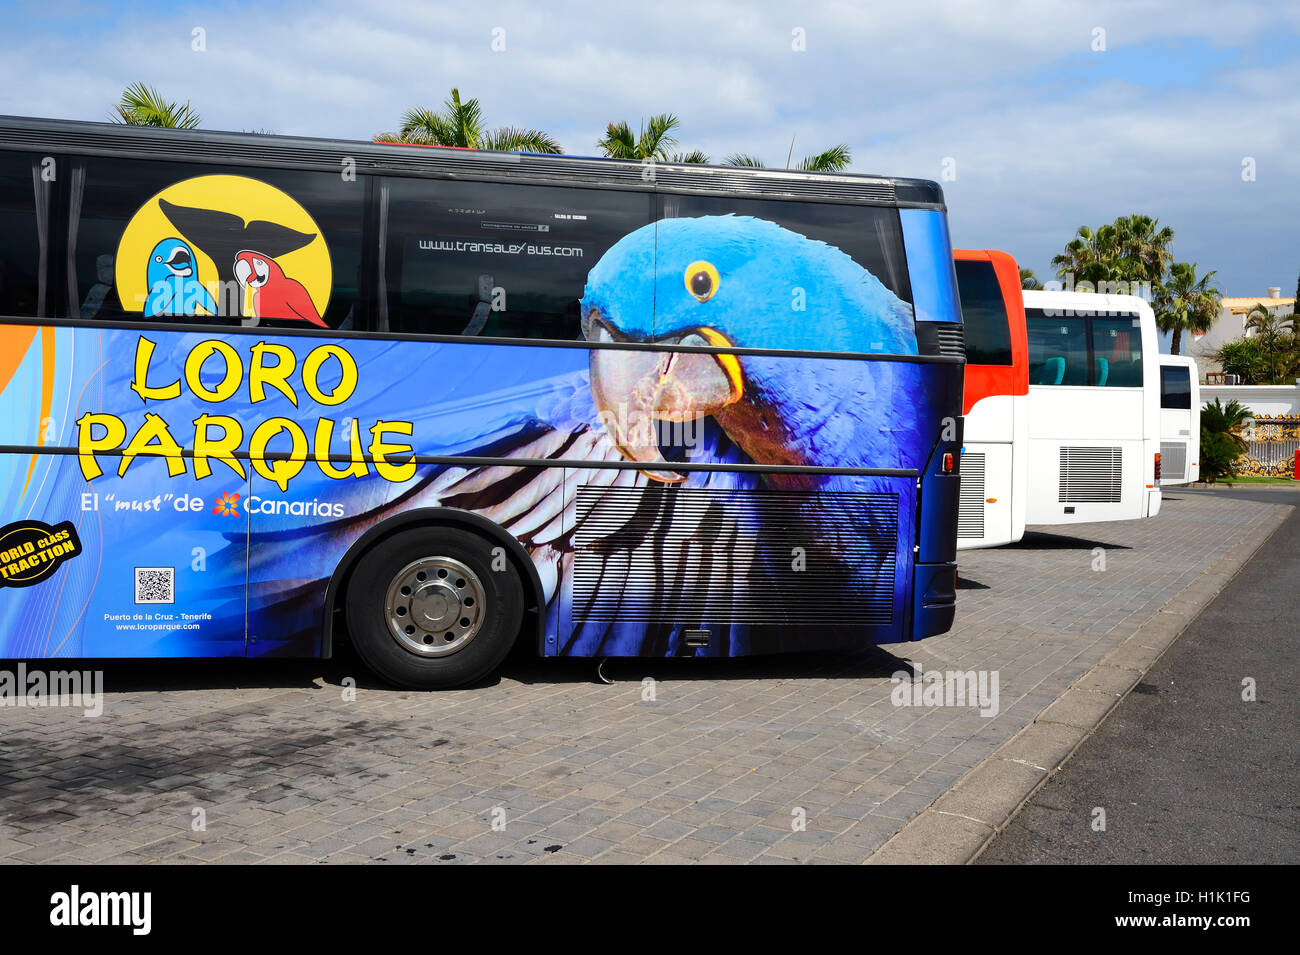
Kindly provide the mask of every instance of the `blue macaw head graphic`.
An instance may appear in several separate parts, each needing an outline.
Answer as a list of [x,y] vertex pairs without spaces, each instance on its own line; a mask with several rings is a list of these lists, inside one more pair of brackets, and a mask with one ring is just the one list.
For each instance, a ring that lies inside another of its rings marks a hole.
[[736,347],[907,354],[917,354],[912,309],[843,251],[765,220],[744,216],[723,216],[665,219],[632,232],[613,246],[590,272],[582,304],[583,318],[596,309],[614,336],[637,340],[669,339],[702,328],[712,329]]
[[[760,218],[727,215],[663,220],[634,231],[614,245],[590,271],[581,306],[584,335],[591,341],[625,341],[747,348],[916,355],[913,309],[843,251]],[[591,385],[598,412],[623,453],[633,461],[662,461],[653,421],[677,422],[713,415],[751,455],[768,463],[808,463],[815,433],[860,429],[861,422],[833,422],[833,409],[857,392],[870,391],[868,361],[829,361],[823,381],[789,380],[796,363],[780,358],[728,354],[592,349]],[[681,480],[680,475],[648,470],[646,474],[661,480]],[[889,375],[876,374],[877,387]]]
[[194,279],[198,271],[193,251],[187,243],[178,238],[167,238],[157,243],[150,254],[147,269],[147,283],[150,290],[160,281],[172,282],[176,279]]

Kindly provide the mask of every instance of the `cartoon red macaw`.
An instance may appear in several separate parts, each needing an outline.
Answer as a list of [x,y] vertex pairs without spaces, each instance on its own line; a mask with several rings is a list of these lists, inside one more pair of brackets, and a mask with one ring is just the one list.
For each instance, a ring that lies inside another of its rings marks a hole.
[[242,288],[253,288],[252,303],[254,318],[304,320],[321,327],[328,327],[321,318],[306,288],[299,282],[287,276],[273,258],[251,250],[243,250],[236,255],[234,265],[235,276]]

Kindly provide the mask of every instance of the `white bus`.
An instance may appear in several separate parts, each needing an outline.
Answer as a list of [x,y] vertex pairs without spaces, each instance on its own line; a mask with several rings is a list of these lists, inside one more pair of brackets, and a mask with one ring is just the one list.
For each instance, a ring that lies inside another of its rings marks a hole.
[[1160,355],[1160,416],[1161,485],[1185,484],[1199,480],[1200,402],[1198,369],[1193,358],[1179,355]]
[[1154,314],[1146,301],[1134,296],[1071,292],[1024,291],[1023,296],[1027,334],[1029,377],[1028,524],[1068,524],[1155,517],[1160,507],[1160,359]]

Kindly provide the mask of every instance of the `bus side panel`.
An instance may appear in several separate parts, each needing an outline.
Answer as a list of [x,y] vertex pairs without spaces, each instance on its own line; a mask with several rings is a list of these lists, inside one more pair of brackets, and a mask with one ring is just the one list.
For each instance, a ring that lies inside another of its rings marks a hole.
[[[25,356],[4,392],[6,445],[64,452],[37,456],[30,483],[22,455],[7,454],[6,516],[43,519],[56,535],[60,523],[109,528],[96,545],[109,571],[91,573],[89,552],[66,559],[47,582],[4,589],[11,634],[71,599],[77,631],[58,651],[99,657],[242,654],[247,617],[248,655],[311,655],[320,652],[326,584],[349,548],[369,529],[414,509],[441,507],[477,513],[515,535],[537,567],[558,653],[678,653],[672,634],[637,621],[613,638],[574,637],[569,613],[554,610],[555,594],[575,576],[578,544],[592,548],[615,575],[632,550],[622,515],[655,515],[640,543],[676,541],[686,549],[673,574],[640,579],[635,594],[667,615],[717,580],[780,583],[790,600],[745,603],[743,588],[716,591],[737,596],[731,607],[678,614],[671,627],[691,628],[726,617],[729,634],[695,651],[729,655],[907,639],[911,633],[913,544],[918,540],[916,477],[701,471],[667,482],[652,475],[672,467],[604,468],[625,459],[614,438],[633,439],[639,423],[606,421],[596,411],[589,349],[464,342],[338,338],[264,330],[174,330],[161,323],[155,328],[0,326],[27,340]],[[836,466],[922,471],[932,458],[940,409],[957,401],[951,366],[851,359],[744,357],[775,364],[763,373],[825,390],[790,406],[703,419],[699,431],[660,435],[658,448],[668,458],[721,467],[820,459]],[[174,568],[174,611],[197,617],[201,627],[126,631],[104,614],[155,614],[137,622],[159,624],[161,611],[135,608],[129,586],[136,567]],[[745,553],[754,577],[701,570],[697,545],[708,538],[738,561]],[[845,400],[844,381],[853,380],[875,400]],[[57,339],[51,379],[44,378],[45,338]],[[658,368],[658,353],[624,351]],[[417,463],[412,455],[473,460]],[[564,491],[565,470],[573,474],[573,494]]]
[[242,656],[245,652],[244,578],[247,549],[247,520],[239,503],[247,496],[248,483],[233,475],[223,483],[226,499],[220,506],[208,489],[189,477],[168,477],[168,460],[140,456],[130,461],[124,477],[117,476],[124,459],[114,456],[83,460],[68,451],[76,449],[77,418],[106,392],[121,386],[122,363],[111,361],[110,332],[0,325],[8,366],[0,370],[0,444],[11,449],[0,455],[0,650],[0,658]]

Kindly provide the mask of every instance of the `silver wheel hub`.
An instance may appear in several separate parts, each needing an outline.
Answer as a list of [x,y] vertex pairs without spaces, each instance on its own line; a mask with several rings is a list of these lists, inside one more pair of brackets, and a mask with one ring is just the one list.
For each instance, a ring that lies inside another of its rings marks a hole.
[[459,651],[475,637],[481,628],[485,610],[485,591],[478,576],[464,564],[448,557],[432,556],[412,562],[398,572],[390,582],[385,595],[385,616],[391,635],[405,650],[427,657],[445,656]]

